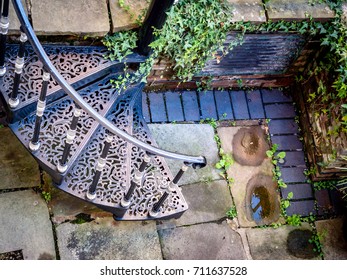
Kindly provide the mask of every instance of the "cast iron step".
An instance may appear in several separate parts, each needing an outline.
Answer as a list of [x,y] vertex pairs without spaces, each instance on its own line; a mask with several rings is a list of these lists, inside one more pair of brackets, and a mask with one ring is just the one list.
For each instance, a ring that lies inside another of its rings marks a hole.
[[[146,169],[139,188],[135,190],[134,194],[131,200],[131,205],[127,208],[121,207],[121,201],[127,191],[134,176],[134,172],[138,169],[145,152],[130,143],[123,140],[115,135],[108,154],[105,167],[104,167],[96,189],[96,198],[91,201],[86,196],[87,191],[93,180],[95,172],[95,168],[106,138],[108,134],[102,126],[94,135],[91,141],[70,170],[63,179],[63,183],[57,187],[66,192],[79,198],[90,202],[101,208],[114,214],[116,219],[125,220],[143,220],[154,219],[148,214],[153,206],[168,189],[168,184],[173,178],[171,173],[164,159],[157,156],[153,156],[149,165]],[[108,119],[113,122],[116,126],[144,142],[156,146],[155,142],[152,138],[149,130],[142,116],[141,99],[141,89],[135,94],[130,91],[117,100],[115,106],[108,115]],[[169,196],[155,218],[160,219],[169,218],[181,216],[188,207],[179,187],[170,188]]]
[[[61,159],[65,145],[66,137],[74,112],[75,105],[71,98],[67,97],[63,97],[47,106],[42,119],[40,134],[40,149],[32,154],[42,167],[42,168],[50,174],[55,182],[60,182],[63,176],[69,169],[80,153],[90,140],[92,135],[100,125],[83,111],[78,123],[75,139],[68,160],[68,169],[64,174],[60,174],[57,170],[58,161]],[[120,91],[113,88],[110,83],[110,79],[114,78],[112,74],[103,79],[85,88],[79,92],[83,99],[97,111],[102,115],[105,116],[112,106],[120,94]],[[32,138],[35,124],[36,114],[32,113],[23,119],[9,126],[25,147],[29,147],[29,143]],[[127,91],[132,91],[135,86],[131,86]]]
[[[106,47],[96,46],[91,47],[79,46],[45,45],[44,49],[54,65],[66,80],[70,84],[77,90],[113,72],[122,71],[125,63],[116,61],[112,62],[105,58],[107,51]],[[42,79],[43,71],[42,64],[38,59],[31,46],[27,46],[25,53],[25,61],[18,94],[20,102],[18,106],[14,109],[8,109],[9,117],[9,122],[15,122],[32,112],[36,109],[35,104],[42,86]],[[7,104],[9,96],[12,91],[16,56],[18,51],[18,45],[11,44],[7,46],[6,55],[6,63],[7,71],[4,77],[0,77],[0,90]],[[48,88],[47,99],[47,104],[53,102],[65,94],[59,85],[51,78]],[[143,61],[143,57],[135,54],[126,57],[126,61],[136,63]]]

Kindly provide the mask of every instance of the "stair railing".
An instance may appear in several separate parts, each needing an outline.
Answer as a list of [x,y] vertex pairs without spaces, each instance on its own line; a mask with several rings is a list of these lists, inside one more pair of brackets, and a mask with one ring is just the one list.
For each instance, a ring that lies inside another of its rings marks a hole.
[[[37,103],[36,122],[32,140],[29,144],[29,149],[33,152],[37,151],[40,147],[39,136],[41,119],[45,109],[47,85],[51,76],[57,82],[68,96],[73,99],[76,105],[74,115],[67,133],[63,155],[57,166],[57,170],[62,174],[67,171],[68,158],[76,133],[77,122],[82,110],[83,110],[107,130],[109,135],[105,141],[105,146],[97,162],[96,170],[94,178],[85,196],[90,200],[94,200],[96,196],[96,188],[102,171],[104,167],[109,148],[114,136],[117,136],[130,143],[142,149],[146,152],[138,169],[135,174],[130,186],[121,202],[121,206],[126,210],[130,206],[130,202],[135,189],[140,186],[141,179],[146,168],[154,155],[177,160],[183,161],[184,165],[167,187],[161,196],[149,211],[149,216],[153,218],[157,217],[164,202],[168,199],[170,192],[176,188],[178,182],[188,167],[199,168],[206,166],[206,158],[202,156],[193,156],[176,153],[161,149],[144,142],[130,135],[126,132],[118,128],[112,123],[97,112],[87,103],[83,99],[67,82],[57,70],[54,66],[45,52],[34,31],[25,13],[21,0],[12,0],[14,8],[21,25],[21,35],[19,52],[16,65],[15,76],[16,74],[14,89],[10,97],[9,104],[12,108],[16,106],[18,102],[17,94],[16,90],[20,81],[20,76],[23,66],[24,44],[28,40],[39,59],[43,64],[44,73],[42,90]],[[8,4],[9,0],[3,0],[4,2],[2,15],[1,20],[1,43],[0,48],[5,51],[6,43],[6,35],[8,28]],[[0,70],[6,71],[5,65],[0,65]],[[2,59],[0,56],[0,64]]]

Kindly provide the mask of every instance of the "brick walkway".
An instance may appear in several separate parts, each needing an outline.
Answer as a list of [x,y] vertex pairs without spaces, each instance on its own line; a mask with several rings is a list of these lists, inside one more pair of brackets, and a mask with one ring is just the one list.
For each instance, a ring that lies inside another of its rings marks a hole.
[[279,146],[278,150],[286,152],[285,162],[280,166],[283,180],[289,186],[285,189],[281,189],[281,195],[285,198],[289,192],[293,192],[294,196],[287,211],[288,215],[297,214],[306,216],[312,213],[322,218],[342,214],[337,192],[324,190],[316,191],[304,173],[307,168],[303,146],[300,140],[300,130],[295,120],[296,112],[292,98],[279,90],[272,90],[262,89],[250,91],[238,90],[221,91],[217,90],[200,92],[196,91],[179,91],[151,92],[143,94],[143,113],[147,123],[190,122],[196,122],[208,118],[213,118],[217,120],[257,120],[262,121],[266,119],[270,120],[268,125],[271,142]]

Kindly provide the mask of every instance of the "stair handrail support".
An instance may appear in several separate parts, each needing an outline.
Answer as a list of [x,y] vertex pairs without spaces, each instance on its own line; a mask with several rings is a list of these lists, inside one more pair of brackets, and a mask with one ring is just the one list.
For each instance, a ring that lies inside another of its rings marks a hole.
[[24,31],[34,51],[43,65],[68,96],[72,99],[90,116],[111,133],[118,136],[124,140],[129,142],[151,154],[167,158],[179,160],[189,164],[194,168],[201,168],[206,166],[206,158],[203,156],[191,156],[172,152],[153,146],[138,139],[130,135],[124,131],[118,128],[108,120],[99,114],[96,110],[83,100],[83,99],[67,81],[63,77],[54,66],[47,55],[37,37],[25,13],[21,0],[11,0],[18,18],[20,22],[22,30]]

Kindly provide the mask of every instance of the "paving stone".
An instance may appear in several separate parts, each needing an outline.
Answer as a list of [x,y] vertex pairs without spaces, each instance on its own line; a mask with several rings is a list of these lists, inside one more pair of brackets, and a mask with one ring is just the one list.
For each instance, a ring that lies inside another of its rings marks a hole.
[[281,168],[282,177],[285,183],[302,183],[307,181],[307,177],[304,174],[304,172],[306,168],[302,167],[291,167],[289,168]]
[[291,200],[290,205],[286,210],[287,214],[289,215],[298,214],[304,216],[308,216],[312,213],[314,215],[316,214],[315,205],[315,204],[314,200],[304,200],[300,201],[292,201]]
[[80,224],[65,223],[60,225],[56,228],[57,234],[58,246],[61,259],[66,260],[157,260],[162,259],[158,235],[156,229],[155,221],[147,222],[117,222],[110,218],[98,218],[91,222]]
[[303,223],[300,227],[290,226],[288,225],[277,228],[257,228],[247,229],[246,232],[247,239],[249,243],[250,251],[251,255],[254,260],[290,260],[307,259],[305,258],[314,259],[318,259],[312,255],[313,248],[308,248],[308,257],[303,258],[299,258],[292,253],[288,248],[289,238],[292,232],[299,230],[305,231],[310,230],[311,232],[311,226],[307,223]]
[[0,225],[0,253],[22,250],[24,259],[34,260],[43,259],[56,259],[52,227],[47,206],[41,197],[32,190],[26,190],[24,191],[18,191],[0,194]]
[[[232,166],[228,168],[227,173],[229,179],[233,178],[233,183],[231,187],[231,191],[236,208],[238,213],[237,218],[240,227],[252,227],[257,226],[261,223],[266,223],[270,224],[273,222],[278,222],[279,218],[279,193],[277,192],[277,188],[272,179],[273,176],[272,171],[273,167],[271,159],[267,158],[264,151],[264,160],[257,166],[242,165],[235,161],[235,162]],[[263,180],[264,176],[269,178],[270,183],[265,186],[273,203],[271,205],[273,212],[269,213],[269,219],[264,219],[256,222],[250,214],[251,194],[252,196],[251,190],[248,189],[254,186],[248,184],[256,179]],[[234,137],[242,127],[218,127],[217,132],[221,142],[221,146],[225,153],[230,154],[234,154],[232,142]],[[275,192],[274,186],[276,190]]]
[[322,190],[315,191],[315,196],[317,204],[317,214],[320,215],[329,215],[333,214],[333,208],[329,195],[329,191],[324,189]]
[[281,189],[282,197],[286,198],[289,192],[292,192],[294,196],[293,195],[293,199],[297,200],[302,199],[313,199],[313,192],[312,188],[310,184],[289,184],[288,183],[287,188],[283,188]]
[[[155,140],[160,148],[165,149],[169,151],[198,156],[202,155],[206,157],[207,161],[207,166],[201,169],[197,169],[189,168],[182,178],[179,183],[181,185],[189,184],[220,179],[219,171],[215,169],[215,164],[219,161],[218,150],[214,137],[214,130],[210,125],[206,124],[150,124],[149,127]],[[173,175],[176,175],[183,163],[181,161],[166,159],[167,163]]]
[[347,260],[347,246],[346,233],[343,233],[343,223],[347,221],[340,218],[336,218],[336,219],[317,221],[315,223],[316,228],[319,235],[323,237],[321,240],[324,257],[325,260]]
[[146,122],[149,123],[151,121],[150,118],[149,108],[147,99],[147,95],[146,93],[142,93],[142,110],[143,116]]
[[309,14],[314,19],[321,20],[325,20],[330,19],[334,17],[334,12],[329,8],[327,4],[316,2],[312,5],[308,1],[304,0],[294,0],[289,2],[286,0],[272,0],[267,2],[265,5],[267,12],[269,20],[300,20],[307,19]]
[[271,135],[282,134],[297,134],[298,132],[298,126],[294,119],[280,119],[278,120],[270,120],[269,125],[268,123],[270,133]]
[[281,163],[278,165],[286,167],[295,166],[306,167],[306,165],[304,153],[303,151],[287,151],[284,159],[284,163],[282,165]]
[[[9,12],[9,33],[7,33],[11,35],[16,34],[20,34],[20,23],[18,19],[13,6],[12,1],[10,1]],[[21,1],[27,15],[27,9],[26,0],[21,0]]]
[[341,194],[341,192],[335,189],[334,190],[330,190],[330,194],[331,200],[333,207],[335,215],[342,215],[344,214],[346,210],[345,209],[345,202],[342,197]]
[[264,10],[262,1],[260,0],[228,0],[228,3],[231,5],[232,9],[232,21],[234,22],[241,21],[245,21],[245,22],[249,21],[254,23],[258,23],[265,22],[266,20],[265,10]]
[[[137,21],[140,15],[145,14],[145,10],[149,7],[149,1],[145,0],[124,0],[124,8],[120,7],[118,0],[109,0],[112,24],[112,32],[117,32],[121,30],[127,30],[132,29],[138,26]],[[130,10],[128,11],[125,10],[125,7]]]
[[264,119],[265,117],[265,115],[262,101],[261,94],[259,90],[255,90],[247,92],[246,97],[248,102],[248,106],[250,114],[251,119]]
[[27,188],[32,187],[39,186],[41,182],[40,179],[40,175],[38,165],[30,154],[14,135],[9,128],[4,127],[0,129],[1,136],[0,147],[0,189],[4,189]]
[[248,106],[247,107],[246,95],[244,91],[231,91],[231,97],[233,108],[234,113],[235,117],[236,120],[245,119],[249,119]]
[[222,120],[225,119],[234,119],[233,114],[230,97],[228,91],[215,91],[215,97],[218,114],[218,119]]
[[166,105],[168,117],[169,122],[176,121],[184,121],[183,111],[181,103],[180,94],[176,92],[167,92],[165,93]]
[[176,220],[176,225],[189,225],[214,221],[216,221],[226,216],[226,213],[231,207],[233,205],[230,193],[229,188],[225,180],[219,180],[215,181],[206,183],[200,183],[182,186],[182,191],[185,198],[189,206],[189,208],[182,217]]
[[163,93],[159,93],[151,92],[152,93],[148,93],[149,103],[152,120],[152,122],[166,122],[167,120],[165,109],[164,99],[163,97]]
[[74,35],[103,36],[107,34],[110,30],[107,4],[107,0],[94,1],[96,0],[76,0],[72,1],[68,0],[59,0],[55,1],[49,0],[42,0],[38,1],[32,1],[32,15],[33,23],[36,34],[41,35]]
[[299,136],[293,135],[283,135],[279,136],[272,136],[271,139],[272,143],[278,145],[278,150],[282,150],[286,151],[293,150],[302,150],[303,148],[303,146],[301,142],[298,137]]
[[202,91],[204,92],[199,92],[200,105],[201,111],[201,115],[202,119],[210,118],[217,119],[217,113],[215,104],[214,99],[213,91]]
[[295,113],[294,106],[291,104],[287,103],[283,103],[281,104],[272,104],[264,105],[266,116],[266,118],[275,119],[289,118],[293,118],[297,115]]
[[182,92],[183,110],[184,110],[185,118],[186,121],[199,121],[200,119],[200,112],[198,103],[197,94],[195,91],[184,91],[186,92]]
[[283,91],[276,89],[270,90],[266,89],[262,89],[261,92],[262,92],[263,102],[266,103],[280,103],[291,102],[293,101],[291,96],[287,94],[283,93]]
[[220,224],[212,223],[194,225],[187,227],[183,227],[159,230],[159,234],[162,245],[162,248],[164,259],[173,260],[180,260],[185,259],[190,260],[194,259],[203,260],[222,260],[232,259],[239,260],[246,259],[246,255],[243,246],[242,241],[238,233],[232,230],[230,226],[225,222]]

